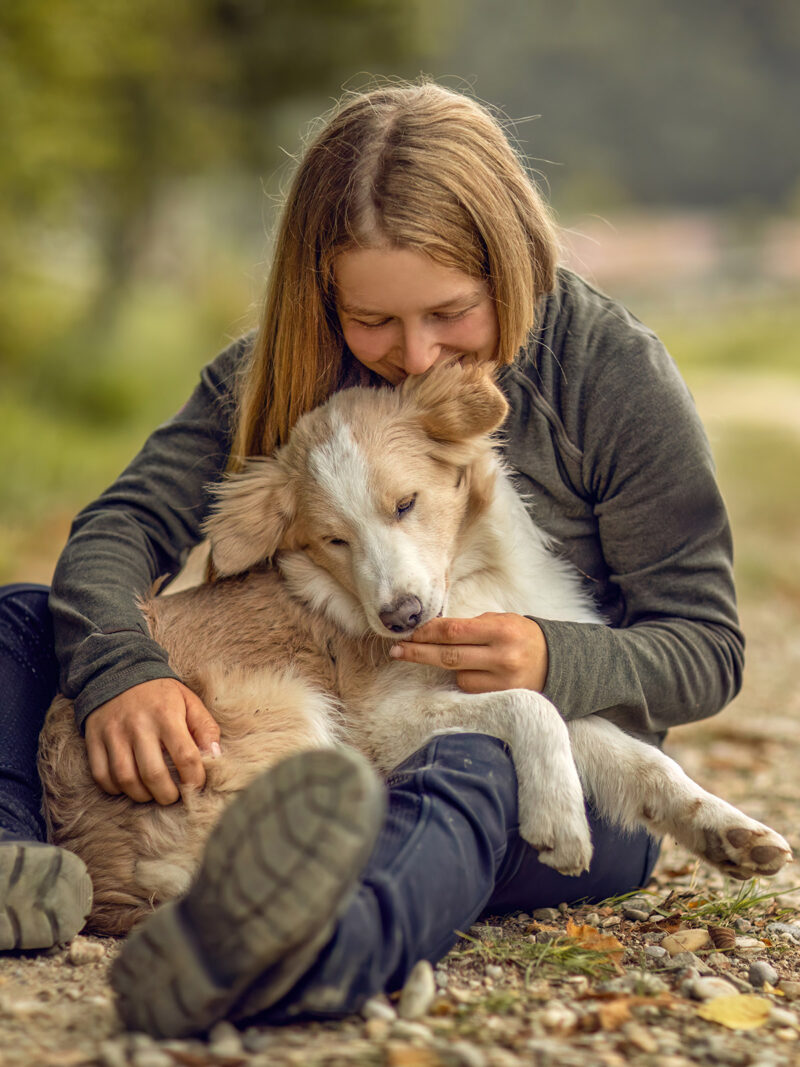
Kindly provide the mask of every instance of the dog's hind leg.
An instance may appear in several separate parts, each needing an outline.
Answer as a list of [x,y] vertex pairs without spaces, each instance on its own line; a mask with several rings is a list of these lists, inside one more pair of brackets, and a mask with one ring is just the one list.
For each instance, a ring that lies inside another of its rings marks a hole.
[[730,876],[741,880],[775,874],[792,857],[789,845],[780,835],[699,786],[676,763],[657,748],[637,740],[598,715],[568,722],[573,754],[584,789],[602,816],[627,828],[643,825],[656,837],[670,835],[686,848],[704,858]]
[[540,694],[525,688],[476,695],[454,692],[440,695],[431,706],[429,702],[419,719],[435,730],[443,728],[480,732],[498,737],[510,745],[517,774],[520,835],[538,850],[540,861],[564,874],[577,875],[589,868],[592,852],[591,837],[586,817],[583,792],[571,752],[565,723],[554,706]]

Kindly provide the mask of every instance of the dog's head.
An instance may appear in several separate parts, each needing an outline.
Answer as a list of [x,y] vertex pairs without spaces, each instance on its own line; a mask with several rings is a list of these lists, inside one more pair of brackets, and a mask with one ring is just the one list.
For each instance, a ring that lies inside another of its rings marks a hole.
[[215,489],[217,503],[206,525],[215,570],[222,576],[238,574],[275,557],[293,592],[330,615],[349,632],[402,636],[445,610],[449,570],[465,526],[485,509],[495,478],[490,435],[504,420],[508,407],[486,365],[455,362],[409,378],[397,389],[348,389],[297,421],[288,443],[270,458],[254,459]]

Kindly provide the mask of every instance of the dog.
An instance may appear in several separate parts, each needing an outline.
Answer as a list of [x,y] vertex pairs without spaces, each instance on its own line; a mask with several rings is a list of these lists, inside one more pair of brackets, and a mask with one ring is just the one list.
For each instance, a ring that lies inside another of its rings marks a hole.
[[187,890],[210,832],[226,803],[256,776],[292,751],[346,743],[358,748],[385,774],[439,731],[455,729],[493,734],[510,744],[518,777],[520,832],[547,864],[570,876],[588,868],[592,848],[583,799],[588,796],[600,815],[627,829],[644,825],[653,836],[668,835],[737,879],[774,874],[792,855],[784,838],[699,787],[666,755],[596,715],[567,723],[540,692],[517,689],[474,695],[458,690],[449,671],[390,659],[389,647],[435,616],[472,617],[489,610],[592,623],[603,621],[579,577],[532,521],[499,458],[491,434],[501,426],[508,407],[487,366],[458,360],[388,389],[344,389],[298,421],[287,444],[269,458],[254,458],[215,488],[215,502],[205,528],[216,579],[173,595],[151,597],[140,605],[151,635],[167,650],[172,668],[203,700],[220,725],[222,756],[205,759],[205,788],[181,787],[182,802],[166,807],[105,794],[93,781],[69,700],[58,696],[48,714],[39,749],[49,839],[79,854],[87,864],[96,891],[89,929],[122,935],[157,905]]

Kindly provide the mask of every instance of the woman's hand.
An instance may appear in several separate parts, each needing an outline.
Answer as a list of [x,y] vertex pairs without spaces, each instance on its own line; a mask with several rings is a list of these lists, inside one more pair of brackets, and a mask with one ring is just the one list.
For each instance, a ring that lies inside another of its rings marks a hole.
[[201,787],[206,779],[201,753],[218,753],[220,733],[218,725],[200,699],[183,684],[173,679],[166,678],[140,683],[92,711],[86,722],[85,735],[91,772],[98,785],[110,795],[124,793],[137,802],[155,801],[164,805],[174,803],[180,794],[165,761],[164,750],[169,754],[183,784]]
[[467,693],[481,693],[516,688],[525,688],[540,691],[544,688],[548,669],[548,650],[543,632],[537,623],[515,613],[485,613],[477,617],[464,619],[446,618],[433,619],[418,628],[409,640],[403,641],[392,647],[390,657],[406,661],[442,667],[455,672],[458,687]]

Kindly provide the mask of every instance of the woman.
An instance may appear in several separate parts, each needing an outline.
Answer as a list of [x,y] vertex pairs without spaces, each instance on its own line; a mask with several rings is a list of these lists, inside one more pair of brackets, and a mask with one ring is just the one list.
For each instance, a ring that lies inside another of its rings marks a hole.
[[[213,751],[220,737],[209,712],[171,672],[164,653],[146,634],[134,600],[159,575],[177,571],[184,551],[196,542],[209,499],[203,488],[252,454],[266,454],[285,439],[298,416],[342,385],[397,383],[450,356],[467,353],[501,363],[500,382],[511,406],[502,449],[538,519],[593,584],[610,627],[496,615],[460,623],[455,645],[435,619],[396,650],[402,660],[446,665],[468,692],[526,686],[543,691],[567,719],[597,713],[658,744],[669,726],[716,713],[739,689],[743,654],[732,583],[729,529],[704,435],[686,389],[656,337],[621,307],[555,264],[555,237],[546,210],[497,122],[472,100],[429,83],[382,88],[347,99],[306,151],[285,206],[259,335],[237,342],[208,367],[185,409],[157,431],[118,482],[79,515],[56,571],[50,599],[63,691],[74,698],[95,778],[106,791],[169,804],[179,796],[162,756],[169,752],[184,783],[203,784],[201,751]],[[360,762],[342,754],[301,758],[252,785],[211,840],[198,880],[184,901],[163,908],[131,936],[114,971],[123,1016],[130,1025],[164,1035],[200,1030],[223,1016],[272,1020],[353,1011],[375,991],[398,988],[418,958],[439,959],[483,910],[501,912],[623,892],[646,883],[658,851],[647,835],[623,836],[591,815],[595,857],[587,875],[568,879],[544,866],[516,832],[516,786],[512,759],[501,742],[478,733],[439,736],[390,776],[386,818],[375,818],[383,792]],[[56,681],[42,593],[20,591],[40,658],[13,681],[18,710],[1,750],[25,754],[3,787],[12,798],[3,826],[20,842],[36,834],[32,742]],[[341,838],[331,882],[317,892],[328,841]]]

